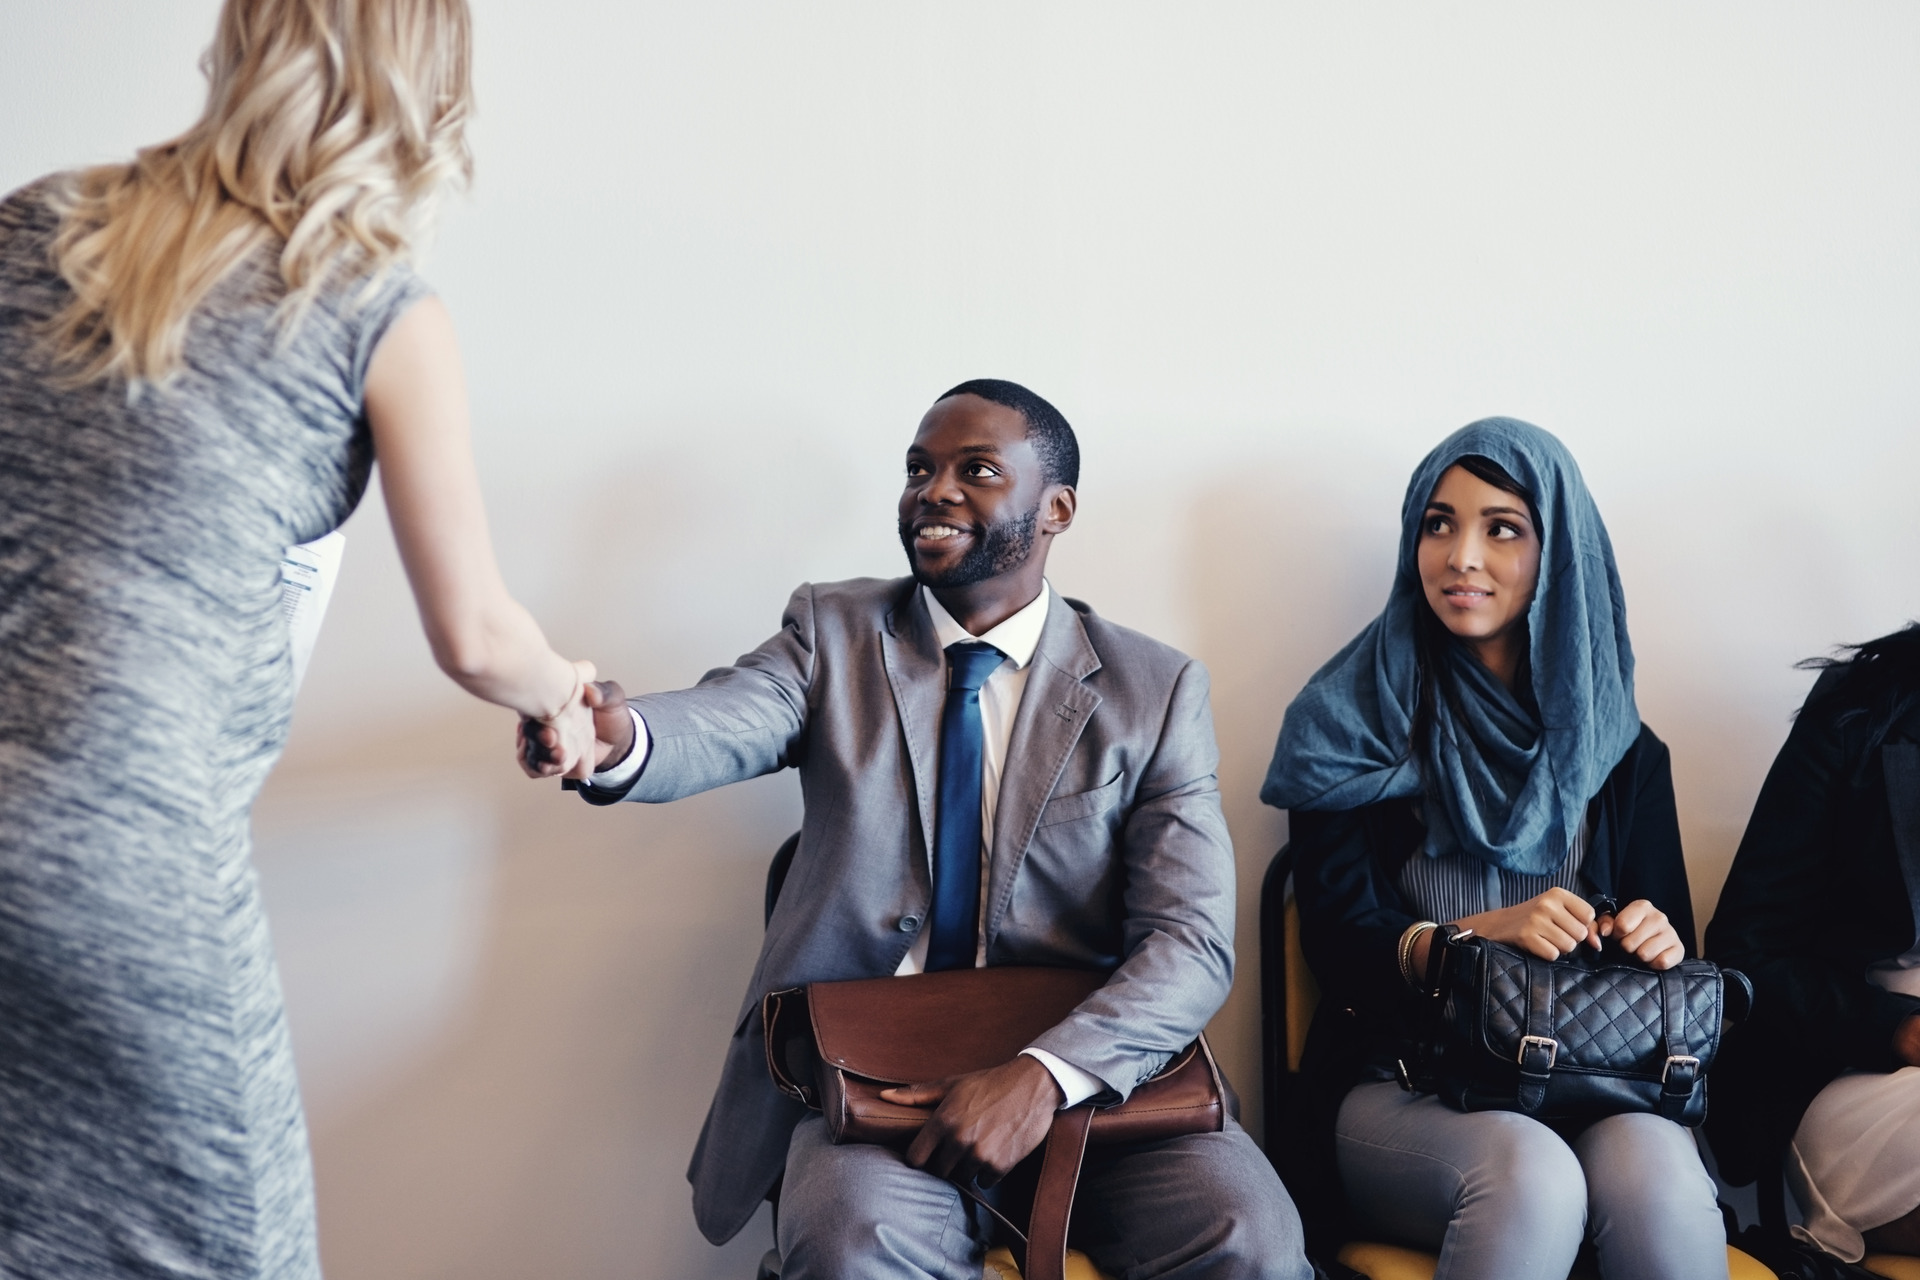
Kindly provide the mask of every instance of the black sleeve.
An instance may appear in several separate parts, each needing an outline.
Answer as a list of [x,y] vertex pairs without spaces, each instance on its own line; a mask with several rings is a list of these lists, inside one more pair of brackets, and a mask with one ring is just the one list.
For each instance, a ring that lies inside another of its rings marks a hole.
[[1698,954],[1699,944],[1677,815],[1669,748],[1644,725],[1634,751],[1630,806],[1621,806],[1625,827],[1614,897],[1622,904],[1643,898],[1668,915],[1690,957]]
[[1893,1037],[1899,1022],[1920,1009],[1920,1000],[1888,992],[1866,980],[1863,965],[1826,941],[1845,922],[1824,920],[1835,858],[1840,807],[1856,797],[1846,782],[1852,765],[1834,706],[1812,704],[1802,712],[1766,778],[1707,933],[1707,953],[1718,963],[1744,972],[1756,987],[1754,1035],[1781,1050],[1825,1060],[1831,1069],[1894,1070]]
[[1390,885],[1381,884],[1374,853],[1379,805],[1365,809],[1334,812],[1291,812],[1290,841],[1295,861],[1295,891],[1301,915],[1301,941],[1309,966],[1325,992],[1366,1013],[1391,1016],[1406,998],[1407,989],[1398,969],[1397,945],[1404,930],[1416,920]]

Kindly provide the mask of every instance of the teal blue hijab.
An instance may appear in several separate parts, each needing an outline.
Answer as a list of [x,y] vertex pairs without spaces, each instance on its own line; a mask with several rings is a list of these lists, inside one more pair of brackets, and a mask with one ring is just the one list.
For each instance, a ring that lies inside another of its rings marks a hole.
[[[1606,529],[1571,455],[1553,435],[1519,420],[1491,417],[1456,431],[1419,465],[1405,493],[1397,572],[1383,613],[1318,671],[1287,709],[1261,797],[1269,805],[1292,810],[1348,810],[1392,798],[1424,796],[1428,856],[1460,852],[1506,870],[1535,875],[1553,872],[1565,859],[1584,809],[1637,738],[1641,726],[1633,695],[1633,664],[1620,581]],[[1457,696],[1433,698],[1434,729],[1415,761],[1411,735],[1420,687],[1415,635],[1417,611],[1428,609],[1415,560],[1426,506],[1443,472],[1470,455],[1492,460],[1522,484],[1537,511],[1542,548],[1539,582],[1526,618],[1529,650],[1521,698],[1508,691],[1465,645],[1446,634],[1438,659]]]

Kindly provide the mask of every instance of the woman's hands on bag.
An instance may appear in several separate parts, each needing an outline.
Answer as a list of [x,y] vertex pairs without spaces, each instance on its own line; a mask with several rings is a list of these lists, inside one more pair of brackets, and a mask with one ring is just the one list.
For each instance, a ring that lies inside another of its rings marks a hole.
[[1595,909],[1585,899],[1565,888],[1555,887],[1525,902],[1513,906],[1468,916],[1454,922],[1455,926],[1493,940],[1517,946],[1542,959],[1555,960],[1569,953],[1584,941],[1598,950],[1603,935],[1598,931]]
[[1056,1110],[1065,1099],[1047,1066],[1031,1056],[1021,1055],[1000,1066],[939,1081],[883,1090],[881,1098],[900,1105],[937,1108],[906,1151],[907,1163],[962,1184],[975,1180],[983,1187],[991,1186],[1040,1145],[1048,1134]]
[[1624,949],[1654,970],[1669,969],[1680,963],[1685,954],[1684,944],[1666,914],[1645,899],[1633,901],[1620,909],[1617,915],[1600,917],[1597,927],[1601,937],[1615,937]]
[[[1542,959],[1557,960],[1584,942],[1598,950],[1608,936],[1617,938],[1624,949],[1654,970],[1670,969],[1684,958],[1684,946],[1666,914],[1643,898],[1622,906],[1617,915],[1598,916],[1590,903],[1568,889],[1556,887],[1514,906],[1472,915],[1453,922],[1460,929],[1521,948]],[[1417,967],[1423,972],[1432,933],[1420,937],[1415,957]]]

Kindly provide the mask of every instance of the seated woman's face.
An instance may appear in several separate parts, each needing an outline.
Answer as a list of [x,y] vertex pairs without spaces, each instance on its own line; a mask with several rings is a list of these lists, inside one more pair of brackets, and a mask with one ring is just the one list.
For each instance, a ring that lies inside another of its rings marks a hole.
[[1527,614],[1538,579],[1541,544],[1525,499],[1490,484],[1457,465],[1443,473],[1427,504],[1416,558],[1427,601],[1449,631],[1468,642],[1482,642],[1502,637]]

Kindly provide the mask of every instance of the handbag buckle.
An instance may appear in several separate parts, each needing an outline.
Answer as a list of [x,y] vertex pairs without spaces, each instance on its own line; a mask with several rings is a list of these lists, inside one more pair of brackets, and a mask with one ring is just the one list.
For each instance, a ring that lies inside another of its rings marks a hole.
[[[1536,1035],[1526,1035],[1521,1038],[1515,1060],[1522,1068],[1543,1072],[1551,1071],[1557,1059],[1558,1042],[1555,1038]],[[1529,1067],[1529,1051],[1535,1049],[1545,1049],[1546,1060],[1543,1066]]]
[[1697,1076],[1700,1065],[1700,1061],[1698,1057],[1691,1055],[1672,1055],[1667,1058],[1661,1074],[1661,1083],[1664,1087],[1668,1082],[1669,1075],[1677,1064],[1687,1068],[1691,1075]]

